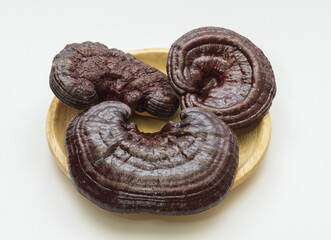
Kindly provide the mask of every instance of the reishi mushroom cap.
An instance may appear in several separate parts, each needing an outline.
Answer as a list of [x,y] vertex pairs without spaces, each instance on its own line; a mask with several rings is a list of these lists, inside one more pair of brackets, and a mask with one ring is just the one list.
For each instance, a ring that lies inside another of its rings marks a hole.
[[105,101],[92,107],[78,115],[71,121],[67,129],[65,139],[70,176],[79,192],[84,196],[100,207],[112,211],[124,213],[147,212],[155,214],[175,215],[190,214],[201,212],[219,203],[229,191],[233,182],[238,164],[238,143],[235,134],[223,121],[210,112],[200,108],[191,107],[181,111],[181,122],[168,122],[159,132],[151,133],[140,132],[135,124],[128,122],[132,111],[126,104],[115,101]]
[[218,27],[202,27],[190,31],[182,36],[172,44],[168,57],[167,66],[167,72],[171,84],[178,94],[181,95],[181,108],[196,107],[200,107],[213,112],[229,125],[233,129],[245,127],[259,121],[268,111],[271,105],[276,92],[276,87],[274,75],[271,65],[263,52],[248,39],[230,30]]
[[138,60],[132,55],[113,48],[111,49],[101,43],[87,42],[77,43],[69,44],[61,51],[54,58],[51,69],[49,82],[51,88],[54,93],[61,101],[70,106],[79,109],[86,109],[91,106],[103,101],[112,100],[120,101],[125,103],[138,112],[146,112],[154,116],[161,117],[168,117],[174,114],[178,108],[179,104],[178,98],[169,83],[166,75],[155,68],[145,64]]

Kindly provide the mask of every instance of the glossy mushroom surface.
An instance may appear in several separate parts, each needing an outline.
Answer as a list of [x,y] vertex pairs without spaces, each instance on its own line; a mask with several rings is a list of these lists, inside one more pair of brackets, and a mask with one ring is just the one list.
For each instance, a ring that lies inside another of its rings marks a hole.
[[177,93],[181,95],[181,108],[196,107],[200,107],[213,112],[229,125],[233,129],[244,127],[252,124],[262,119],[269,109],[276,92],[275,80],[272,68],[268,60],[261,50],[257,47],[248,39],[230,30],[217,27],[202,27],[191,31],[182,36],[172,45],[168,55],[167,70],[168,75],[171,84]]
[[139,131],[134,123],[129,122],[131,111],[129,107],[123,103],[112,101],[107,101],[94,106],[75,117],[70,123],[67,129],[65,139],[70,176],[79,192],[100,207],[112,211],[124,213],[147,212],[158,214],[174,215],[191,214],[203,211],[219,203],[229,191],[233,182],[238,164],[238,144],[236,136],[226,124],[212,113],[199,108],[189,108],[181,111],[181,122],[168,122],[161,131],[153,133],[144,133]]
[[175,113],[178,108],[179,102],[178,98],[168,82],[167,76],[155,68],[145,64],[138,60],[133,56],[116,49],[110,49],[101,43],[85,42],[80,44],[78,43],[69,44],[58,54],[54,58],[50,75],[50,86],[55,95],[63,102],[72,107],[79,109],[85,109],[100,102],[110,100],[114,100],[123,102],[127,104],[133,109],[139,112],[146,112],[154,116],[161,117],[167,117]]

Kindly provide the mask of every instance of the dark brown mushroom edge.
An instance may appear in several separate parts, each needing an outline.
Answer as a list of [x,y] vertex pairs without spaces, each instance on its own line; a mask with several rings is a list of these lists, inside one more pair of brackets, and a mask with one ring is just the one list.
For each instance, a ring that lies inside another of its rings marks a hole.
[[218,27],[202,27],[191,31],[182,36],[172,45],[168,56],[167,71],[171,84],[177,93],[181,95],[181,108],[196,107],[200,107],[212,111],[224,121],[233,129],[244,127],[259,121],[268,111],[276,92],[276,88],[274,76],[272,68],[268,60],[260,49],[253,44],[250,40],[230,30]]
[[110,49],[101,43],[85,42],[80,44],[78,43],[69,44],[58,54],[54,57],[50,75],[50,86],[55,95],[63,102],[72,107],[79,109],[86,109],[91,106],[103,101],[112,100],[120,101],[125,103],[138,112],[146,112],[154,116],[161,117],[168,117],[174,114],[178,108],[179,104],[178,98],[170,85],[166,75],[155,68],[145,64],[138,60],[133,56],[116,49]]
[[226,124],[212,113],[199,108],[189,108],[181,111],[181,122],[168,122],[161,131],[153,133],[144,133],[139,131],[134,123],[129,122],[131,111],[129,107],[121,102],[111,101],[106,101],[92,107],[75,117],[68,126],[65,139],[70,175],[79,192],[84,196],[100,207],[114,212],[127,213],[146,212],[165,215],[183,215],[201,212],[217,204],[223,199],[230,189],[234,179],[238,163],[238,144],[236,136]]

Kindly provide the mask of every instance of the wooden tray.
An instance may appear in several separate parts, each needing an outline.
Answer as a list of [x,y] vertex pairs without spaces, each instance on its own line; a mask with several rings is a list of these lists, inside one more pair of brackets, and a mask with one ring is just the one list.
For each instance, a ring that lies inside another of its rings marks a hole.
[[[259,124],[246,128],[235,131],[239,142],[239,164],[237,173],[232,188],[233,189],[247,179],[261,162],[268,148],[271,135],[271,121],[269,113],[262,120]],[[70,107],[64,104],[55,97],[54,97],[49,108],[46,123],[46,132],[48,144],[51,151],[54,156],[56,161],[63,171],[69,178],[67,160],[64,142],[65,131],[71,119],[82,111]],[[166,64],[168,52],[169,49],[159,48],[154,48],[150,49],[145,49],[130,51],[129,52],[142,61],[157,68],[165,73],[166,71]],[[147,132],[154,132],[160,130],[165,124],[167,120],[156,119],[144,116],[133,114],[132,121],[136,123],[140,131]],[[179,121],[179,110],[171,119],[172,120]]]

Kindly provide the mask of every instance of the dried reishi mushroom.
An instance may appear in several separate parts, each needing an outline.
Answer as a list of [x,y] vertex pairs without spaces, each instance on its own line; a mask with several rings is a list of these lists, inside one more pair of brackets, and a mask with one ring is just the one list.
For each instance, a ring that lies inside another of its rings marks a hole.
[[215,113],[233,129],[243,127],[258,121],[265,115],[270,107],[276,91],[275,79],[272,68],[268,60],[260,49],[253,44],[250,40],[230,30],[217,27],[202,27],[191,31],[182,36],[172,45],[168,56],[167,69],[168,76],[173,87],[181,96],[181,107],[186,108],[195,106],[207,109]]
[[181,111],[181,122],[168,122],[160,132],[150,133],[143,133],[138,130],[135,124],[128,122],[131,112],[130,108],[121,102],[107,101],[94,106],[75,117],[68,126],[65,137],[70,175],[79,192],[100,207],[109,210],[123,213],[146,212],[157,214],[168,214],[172,215],[196,213],[208,209],[221,201],[230,189],[234,179],[238,163],[238,143],[235,135],[229,127],[212,113],[199,108],[189,108]]
[[167,117],[172,115],[178,109],[179,101],[168,81],[167,76],[155,68],[145,64],[138,60],[133,56],[116,49],[110,49],[103,44],[90,42],[85,42],[80,44],[76,43],[67,45],[60,53],[55,56],[52,66],[50,76],[50,86],[55,95],[63,102],[72,107],[80,109],[86,109],[91,106],[100,102],[108,100],[117,100],[125,103],[138,112],[146,112],[159,117]]

